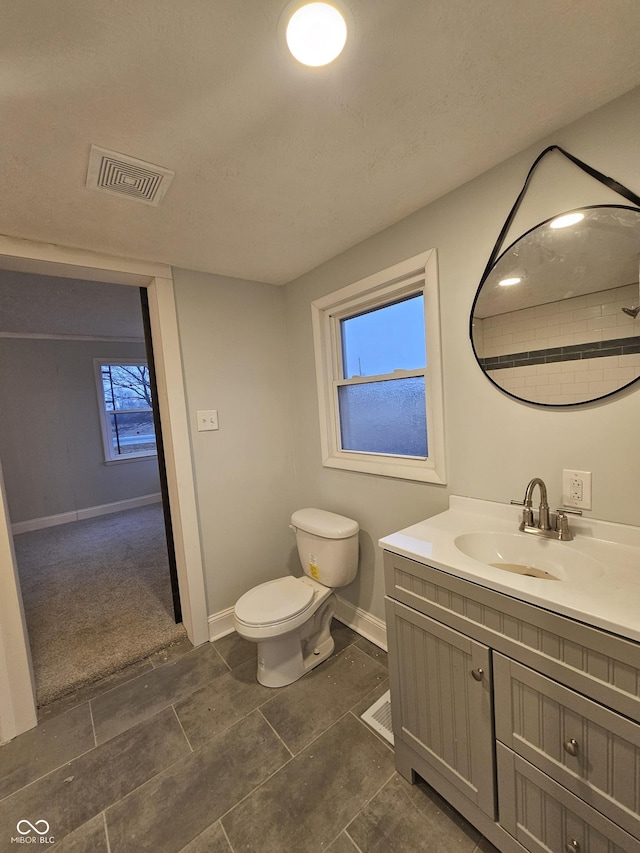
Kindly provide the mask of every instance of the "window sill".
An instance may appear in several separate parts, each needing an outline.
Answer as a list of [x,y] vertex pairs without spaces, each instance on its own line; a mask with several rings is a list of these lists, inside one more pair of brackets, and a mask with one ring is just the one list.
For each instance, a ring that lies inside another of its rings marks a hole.
[[372,455],[358,455],[357,456],[345,455],[327,457],[323,461],[322,466],[402,479],[445,485],[447,481],[438,471],[433,462],[423,460],[394,458]]
[[157,452],[138,455],[133,455],[116,459],[112,459],[104,460],[104,464],[108,466],[124,464],[132,462],[138,462],[153,459],[157,459]]

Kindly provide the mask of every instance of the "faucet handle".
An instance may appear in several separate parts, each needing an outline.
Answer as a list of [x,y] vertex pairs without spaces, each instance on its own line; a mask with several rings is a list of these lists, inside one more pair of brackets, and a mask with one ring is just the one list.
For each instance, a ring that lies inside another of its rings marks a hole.
[[572,510],[564,508],[558,508],[556,511],[556,523],[555,527],[558,537],[562,541],[568,541],[573,539],[573,535],[569,528],[567,515],[569,514],[582,516],[582,511],[578,510]]
[[534,525],[533,511],[529,503],[528,506],[524,500],[513,500],[513,499],[509,502],[513,505],[516,505],[524,507],[523,511],[523,515],[521,529],[524,529],[525,525],[530,527]]

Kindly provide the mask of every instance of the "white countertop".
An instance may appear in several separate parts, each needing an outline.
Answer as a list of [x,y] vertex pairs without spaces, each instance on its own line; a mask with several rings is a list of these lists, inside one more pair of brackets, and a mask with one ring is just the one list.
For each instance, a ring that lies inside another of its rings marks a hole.
[[478,532],[508,533],[532,537],[517,530],[522,517],[522,507],[451,495],[449,510],[378,540],[380,546],[384,549],[434,567],[447,573],[630,639],[640,642],[640,528],[582,517],[569,516],[569,523],[575,539],[568,542],[553,541],[553,548],[567,549],[567,557],[572,558],[585,555],[584,575],[574,571],[565,579],[554,581],[515,574],[498,569],[470,557],[459,550],[453,542],[459,535]]

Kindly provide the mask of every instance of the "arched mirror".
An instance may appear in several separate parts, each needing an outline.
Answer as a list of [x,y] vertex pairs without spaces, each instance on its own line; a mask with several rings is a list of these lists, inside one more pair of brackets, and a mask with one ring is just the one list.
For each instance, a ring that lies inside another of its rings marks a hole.
[[607,205],[582,208],[547,220],[528,231],[505,250],[485,274],[474,299],[470,324],[471,343],[481,368],[493,383],[516,399],[548,406],[565,406],[594,401],[620,390],[640,378],[640,210],[629,206]]

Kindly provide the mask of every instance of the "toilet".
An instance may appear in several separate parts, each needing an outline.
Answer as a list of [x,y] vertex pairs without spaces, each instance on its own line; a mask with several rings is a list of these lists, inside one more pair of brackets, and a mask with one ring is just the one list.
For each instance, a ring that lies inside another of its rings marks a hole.
[[304,573],[303,577],[286,576],[260,584],[241,596],[234,607],[234,628],[241,637],[257,643],[257,680],[266,687],[280,687],[290,684],[323,661],[332,653],[335,645],[330,630],[336,599],[333,589],[350,584],[356,576],[358,565],[358,522],[340,515],[313,508],[305,508],[292,513],[290,527],[295,531],[299,556]]

